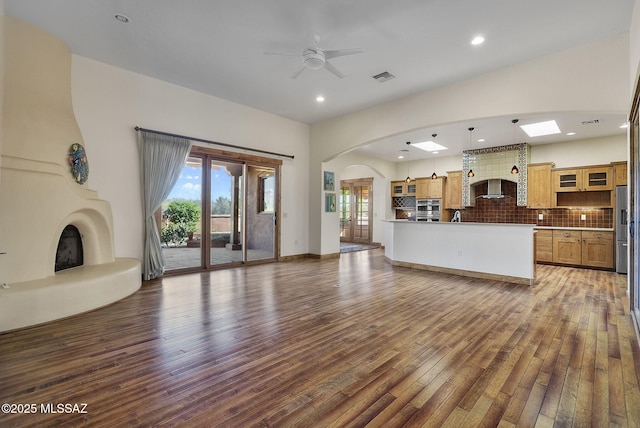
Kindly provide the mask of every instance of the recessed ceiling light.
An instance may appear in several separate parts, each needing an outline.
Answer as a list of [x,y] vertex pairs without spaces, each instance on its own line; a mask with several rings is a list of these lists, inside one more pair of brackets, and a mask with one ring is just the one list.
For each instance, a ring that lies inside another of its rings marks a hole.
[[473,38],[471,42],[472,45],[479,45],[483,43],[484,43],[485,40],[483,36],[479,35]]
[[426,141],[424,142],[416,143],[411,145],[421,149],[430,152],[432,152],[440,150],[446,150],[447,148],[434,142],[435,141]]
[[129,23],[130,21],[130,19],[126,16],[122,14],[116,14],[115,17],[116,20],[122,23]]
[[622,129],[624,129],[628,128],[628,124],[624,124],[620,125],[621,130]]
[[396,158],[400,159],[404,159],[404,156],[402,155],[400,155]]
[[577,134],[574,132],[569,132],[565,134],[568,136],[572,136]]
[[317,102],[324,102],[325,100],[326,99],[322,96],[317,96],[316,99]]
[[485,142],[485,139],[478,139],[477,142]]
[[557,134],[561,132],[556,123],[555,120],[552,120],[525,125],[520,125],[521,129],[530,137],[534,137],[541,136]]

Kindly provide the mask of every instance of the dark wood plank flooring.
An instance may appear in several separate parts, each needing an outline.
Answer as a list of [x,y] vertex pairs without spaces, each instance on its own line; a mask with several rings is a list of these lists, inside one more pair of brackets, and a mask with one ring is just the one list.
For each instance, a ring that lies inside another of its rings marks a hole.
[[[304,260],[172,277],[145,284],[139,292],[106,308],[37,327],[0,334],[0,403],[37,406],[36,414],[0,414],[0,426],[209,426],[344,427],[450,426],[455,427],[640,426],[640,353],[629,311],[625,277],[611,272],[539,265],[537,285],[530,287],[389,266],[380,249],[341,255],[340,259]],[[59,404],[86,403],[86,413],[43,413],[43,407]]]

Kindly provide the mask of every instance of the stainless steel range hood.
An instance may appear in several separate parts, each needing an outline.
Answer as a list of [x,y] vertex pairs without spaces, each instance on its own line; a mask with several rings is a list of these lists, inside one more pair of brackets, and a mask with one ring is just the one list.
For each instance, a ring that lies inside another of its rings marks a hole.
[[505,197],[502,193],[501,179],[488,179],[487,181],[488,189],[487,194],[479,196],[485,199],[500,199]]

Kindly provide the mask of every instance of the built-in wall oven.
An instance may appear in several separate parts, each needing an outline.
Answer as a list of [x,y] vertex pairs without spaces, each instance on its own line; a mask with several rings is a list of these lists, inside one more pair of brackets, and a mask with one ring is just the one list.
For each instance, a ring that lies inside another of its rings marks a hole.
[[422,221],[435,222],[440,221],[441,211],[441,199],[416,199],[416,221]]

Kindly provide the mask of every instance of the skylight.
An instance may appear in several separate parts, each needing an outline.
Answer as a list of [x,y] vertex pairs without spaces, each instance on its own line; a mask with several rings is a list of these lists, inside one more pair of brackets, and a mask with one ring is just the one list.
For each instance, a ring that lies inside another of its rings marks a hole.
[[520,126],[523,131],[530,137],[535,137],[548,135],[557,134],[561,132],[555,120],[551,120],[549,121],[541,122],[525,125]]
[[435,141],[424,141],[426,142],[422,142],[413,144],[411,145],[425,151],[432,152],[442,150],[446,150],[447,148],[434,142]]
[[485,40],[483,36],[479,35],[478,35],[474,37],[471,42],[472,45],[479,45],[483,44]]

